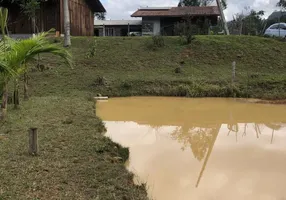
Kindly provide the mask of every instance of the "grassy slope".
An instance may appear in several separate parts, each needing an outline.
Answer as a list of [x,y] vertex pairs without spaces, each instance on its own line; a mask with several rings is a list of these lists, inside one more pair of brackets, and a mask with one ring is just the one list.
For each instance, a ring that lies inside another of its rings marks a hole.
[[[170,95],[193,96],[229,96],[233,95],[229,82],[231,74],[231,64],[232,60],[237,60],[238,75],[235,90],[238,95],[246,95],[258,97],[284,98],[285,94],[286,74],[285,76],[286,50],[285,43],[269,39],[250,37],[239,37],[201,36],[190,46],[181,46],[179,38],[166,38],[166,47],[155,50],[150,49],[152,42],[151,38],[97,38],[97,52],[94,58],[86,59],[85,55],[93,38],[74,38],[72,50],[76,65],[73,70],[63,67],[61,61],[50,57],[42,57],[51,69],[43,72],[34,71],[30,73],[30,82],[32,98],[27,102],[22,102],[20,110],[10,110],[8,121],[0,126],[0,200],[14,199],[146,199],[146,192],[143,187],[134,186],[132,182],[132,175],[125,170],[123,163],[127,158],[128,152],[104,137],[101,133],[104,128],[100,120],[95,117],[92,109],[93,103],[87,100],[97,93],[113,96],[138,95]],[[28,127],[39,127],[40,156],[32,158],[27,155],[27,131]],[[182,64],[183,73],[175,74],[174,70]],[[105,77],[105,85],[101,84],[96,77]],[[117,158],[122,156],[123,160]]]
[[[74,39],[72,51],[75,56],[76,65],[74,70],[63,68],[47,71],[43,73],[39,72],[32,74],[31,84],[38,86],[33,88],[34,94],[41,95],[60,93],[66,95],[85,91],[92,94],[99,93],[111,96],[142,95],[200,96],[234,96],[230,82],[233,61],[237,62],[237,80],[234,90],[237,96],[265,98],[285,98],[286,74],[286,47],[285,43],[270,39],[257,37],[237,36],[198,36],[191,46],[181,45],[180,38],[165,38],[166,47],[155,50],[152,49],[152,39],[147,37],[121,38],[97,38],[97,52],[94,58],[86,59],[85,55],[93,39],[81,38]],[[98,84],[97,80],[98,76],[106,80],[105,86]],[[183,72],[179,74],[175,74],[175,68],[182,66]],[[52,67],[58,66],[58,61],[47,59],[53,62]]]
[[[3,200],[9,199],[13,200],[28,199],[32,200],[39,199],[43,200],[58,199],[76,200],[97,199],[103,200],[124,199],[146,199],[146,193],[144,187],[138,187],[133,185],[133,176],[127,172],[124,166],[124,162],[128,157],[128,149],[124,149],[113,143],[100,133],[104,131],[104,127],[101,121],[95,117],[93,110],[93,103],[89,102],[82,98],[66,98],[51,96],[49,97],[33,97],[27,102],[23,103],[21,110],[10,110],[8,121],[0,126],[0,199]],[[27,131],[31,127],[39,127],[39,135],[40,155],[36,157],[28,156],[27,151],[28,144]]]

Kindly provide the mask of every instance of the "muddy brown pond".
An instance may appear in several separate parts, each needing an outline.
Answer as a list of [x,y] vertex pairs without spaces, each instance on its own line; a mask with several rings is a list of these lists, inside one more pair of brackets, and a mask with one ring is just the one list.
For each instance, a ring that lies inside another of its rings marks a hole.
[[234,99],[218,99],[212,98],[204,99],[171,98],[153,97],[134,97],[130,98],[119,98],[111,99],[106,102],[97,102],[97,113],[105,122],[107,129],[106,135],[116,142],[130,149],[130,158],[126,165],[127,169],[135,174],[134,182],[138,184],[146,183],[149,197],[156,200],[286,200],[286,105],[272,105],[248,103]]

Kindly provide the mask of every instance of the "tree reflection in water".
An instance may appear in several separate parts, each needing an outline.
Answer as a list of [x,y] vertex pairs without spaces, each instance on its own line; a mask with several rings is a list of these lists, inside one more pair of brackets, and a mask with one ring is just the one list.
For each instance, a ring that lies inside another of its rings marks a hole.
[[[196,185],[198,187],[206,167],[214,146],[216,140],[220,130],[221,124],[209,126],[213,128],[200,127],[190,126],[182,126],[177,128],[171,135],[173,139],[176,139],[179,143],[183,144],[182,150],[184,150],[188,147],[190,147],[194,156],[198,161],[202,161],[204,158],[204,162],[201,169]],[[274,136],[274,132],[280,130],[284,126],[281,124],[277,124],[273,123],[263,124],[254,123],[254,129],[256,134],[257,140],[262,133],[261,128],[263,125],[271,129],[272,129],[271,144],[273,143]],[[227,123],[227,127],[229,131],[227,137],[232,132],[236,134],[236,142],[238,141],[239,125],[238,123]],[[242,137],[246,137],[247,135],[248,124],[246,122],[243,127]]]
[[178,142],[183,144],[182,150],[185,150],[189,145],[193,153],[194,157],[200,161],[204,160],[203,159],[206,155],[207,151],[215,136],[211,128],[193,127],[187,127],[187,128],[183,126],[184,127],[177,128],[172,134],[172,138],[177,140]]

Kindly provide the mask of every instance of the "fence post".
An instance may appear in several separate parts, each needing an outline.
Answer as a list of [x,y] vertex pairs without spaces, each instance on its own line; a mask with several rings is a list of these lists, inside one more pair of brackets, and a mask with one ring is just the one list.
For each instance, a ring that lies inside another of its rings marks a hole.
[[232,84],[234,84],[236,75],[236,63],[237,62],[233,61],[232,66]]
[[38,133],[37,128],[30,128],[29,131],[29,154],[32,155],[38,155]]
[[96,110],[97,98],[94,98],[94,111],[95,117],[97,113],[96,114]]

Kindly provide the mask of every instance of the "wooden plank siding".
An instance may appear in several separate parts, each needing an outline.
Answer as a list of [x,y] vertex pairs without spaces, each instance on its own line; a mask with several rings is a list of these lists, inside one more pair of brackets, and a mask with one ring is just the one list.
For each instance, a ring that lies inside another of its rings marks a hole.
[[[94,13],[88,5],[85,0],[69,0],[70,19],[71,25],[71,36],[94,36]],[[64,19],[63,4],[63,0],[50,0],[52,1],[45,2],[41,4],[41,8],[37,14],[37,23],[36,21],[38,31],[47,31],[53,28],[60,32],[62,34],[64,34]],[[23,13],[19,7],[14,6],[9,8],[9,30],[13,34],[28,34],[32,33],[32,27],[31,20],[26,16]]]
[[[71,35],[74,36],[93,36],[94,34],[94,14],[86,3],[86,1],[84,0],[69,0],[70,19],[71,25]],[[64,24],[63,24],[62,25],[61,31],[65,30],[64,29]],[[61,13],[63,14],[63,6],[62,9]],[[63,20],[63,16],[62,17]]]

